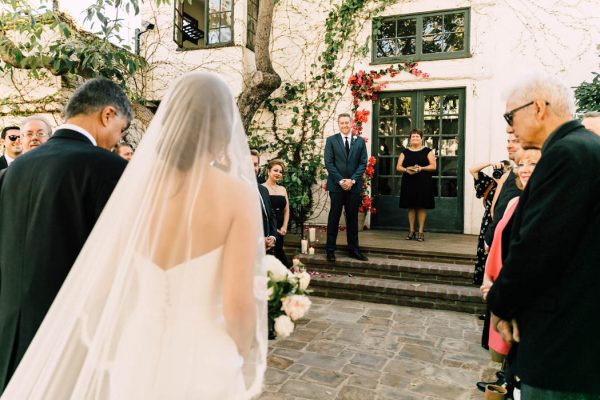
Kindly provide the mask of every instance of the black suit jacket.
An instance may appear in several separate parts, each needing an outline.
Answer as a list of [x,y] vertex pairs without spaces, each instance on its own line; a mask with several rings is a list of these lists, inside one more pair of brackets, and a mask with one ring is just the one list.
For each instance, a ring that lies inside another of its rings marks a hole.
[[4,169],[8,167],[8,163],[5,156],[3,154],[0,158],[0,169]]
[[542,156],[523,193],[512,221],[508,250],[501,273],[489,292],[488,302],[492,312],[504,319],[516,318],[519,325],[521,341],[516,350],[516,370],[523,382],[532,386],[560,391],[600,393],[597,380],[600,375],[600,303],[597,293],[600,273],[600,137],[583,128],[579,122],[572,121],[562,125],[547,140],[542,150]]
[[0,284],[0,393],[4,389],[18,362],[22,357],[38,328],[127,164],[125,160],[106,150],[96,147],[82,134],[69,130],[59,130],[43,145],[17,158],[6,171],[0,192]]
[[258,187],[263,203],[261,206],[263,225],[264,236],[266,237],[270,236],[277,237],[277,231],[276,216],[271,204],[268,189],[263,186],[259,183]]
[[367,165],[368,159],[365,141],[362,137],[358,136],[353,139],[349,154],[346,155],[344,140],[341,134],[336,134],[327,138],[324,153],[324,160],[325,166],[328,172],[327,190],[333,192],[344,192],[339,183],[343,179],[351,179],[356,181],[350,192],[354,193],[361,193],[363,184],[363,174]]

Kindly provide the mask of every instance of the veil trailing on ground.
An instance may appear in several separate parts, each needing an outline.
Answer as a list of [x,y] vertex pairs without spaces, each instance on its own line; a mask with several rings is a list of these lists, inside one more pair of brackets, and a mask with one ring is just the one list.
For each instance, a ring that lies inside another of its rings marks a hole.
[[[139,282],[134,267],[139,257],[149,260],[158,268],[171,271],[222,246],[223,313],[227,332],[233,338],[244,361],[242,366],[245,388],[236,398],[247,399],[259,393],[265,368],[267,347],[266,276],[263,265],[264,249],[258,193],[246,138],[237,108],[227,85],[214,75],[205,73],[188,73],[172,84],[137,150],[110,199],[4,394],[1,399],[106,399],[109,376],[119,338],[132,307]],[[253,318],[244,322],[227,316],[240,310]],[[195,285],[191,267],[177,272],[189,275],[189,285]],[[203,371],[190,371],[200,375]]]

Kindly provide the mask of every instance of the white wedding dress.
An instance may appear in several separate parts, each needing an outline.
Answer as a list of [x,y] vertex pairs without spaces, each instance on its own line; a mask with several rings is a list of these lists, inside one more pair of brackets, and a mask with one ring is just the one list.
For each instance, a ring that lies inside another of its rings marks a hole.
[[171,85],[135,154],[125,171],[1,398],[7,400],[248,400],[261,393],[268,349],[267,330],[267,280],[264,265],[264,246],[259,195],[246,137],[234,99],[226,83],[213,74],[193,72],[183,76]]
[[244,384],[241,371],[243,361],[234,342],[225,330],[221,301],[222,295],[221,247],[165,271],[146,257],[139,256],[135,268],[136,284],[133,296],[133,310],[125,324],[110,372],[110,399],[198,399],[213,400],[234,399],[237,393],[244,393]]

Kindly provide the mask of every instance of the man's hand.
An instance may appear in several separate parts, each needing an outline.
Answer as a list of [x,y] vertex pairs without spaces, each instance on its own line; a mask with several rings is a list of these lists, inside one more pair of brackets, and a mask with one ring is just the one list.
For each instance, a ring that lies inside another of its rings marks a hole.
[[275,246],[275,237],[269,236],[267,237],[265,237],[265,244],[266,250],[269,250]]
[[520,336],[518,326],[516,320],[509,321],[503,320],[496,316],[495,314],[491,313],[491,318],[490,323],[494,330],[500,334],[502,338],[506,343],[511,344],[520,342]]
[[343,190],[348,191],[352,188],[353,184],[351,179],[343,179],[341,183],[341,186]]

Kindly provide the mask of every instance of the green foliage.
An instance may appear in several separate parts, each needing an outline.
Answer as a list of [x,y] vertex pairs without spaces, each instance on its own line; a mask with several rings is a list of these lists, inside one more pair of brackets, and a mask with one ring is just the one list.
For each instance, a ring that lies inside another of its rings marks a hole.
[[[393,0],[344,0],[329,13],[325,23],[324,49],[318,56],[316,62],[311,65],[308,78],[305,82],[286,82],[278,96],[271,97],[263,106],[275,116],[271,126],[260,126],[255,122],[249,133],[250,144],[254,148],[274,154],[288,165],[282,183],[287,189],[290,202],[291,220],[298,228],[315,213],[313,190],[318,181],[325,179],[322,150],[320,146],[323,138],[323,126],[331,116],[336,104],[347,88],[346,79],[357,57],[364,57],[369,53],[370,39],[360,44],[356,39],[361,28],[375,16],[379,15]],[[278,123],[278,114],[291,116],[287,125]],[[350,54],[349,62],[343,62],[342,54]],[[262,139],[267,135],[272,135],[275,140],[267,141]],[[319,184],[317,191],[322,191]]]
[[[575,88],[575,95],[577,102],[577,108],[578,112],[600,111],[600,73],[596,72],[593,72],[594,77],[591,82],[584,82]],[[600,56],[600,44],[597,47]]]
[[579,112],[600,111],[600,73],[593,72],[594,76],[591,82],[583,82],[580,86],[576,87],[575,91],[575,95]]
[[131,52],[130,46],[115,46],[111,41],[119,42],[123,39],[119,35],[123,20],[110,18],[105,14],[108,8],[121,6],[139,12],[139,0],[98,0],[87,9],[87,19],[93,22],[93,28],[98,28],[93,34],[79,30],[71,20],[61,12],[56,12],[43,3],[38,8],[33,8],[25,1],[13,1],[0,15],[0,72],[9,71],[13,69],[26,69],[33,78],[39,79],[47,72],[59,76],[72,74],[87,77],[105,76],[118,82],[125,88],[129,78],[146,66],[145,61]]

